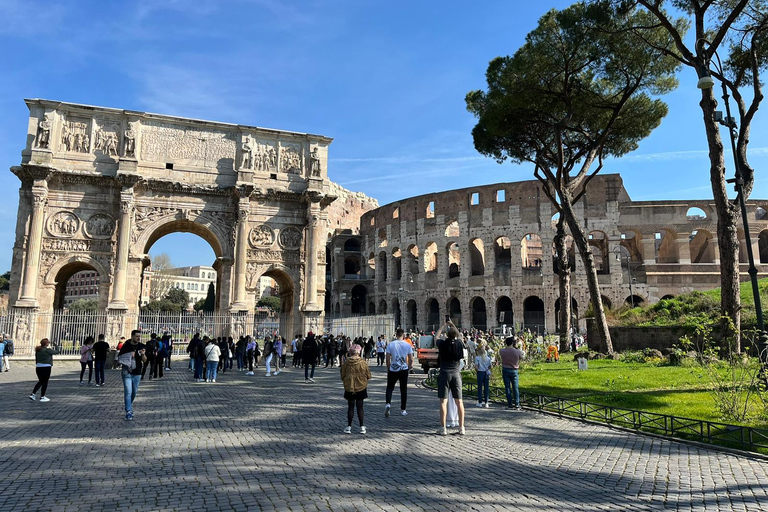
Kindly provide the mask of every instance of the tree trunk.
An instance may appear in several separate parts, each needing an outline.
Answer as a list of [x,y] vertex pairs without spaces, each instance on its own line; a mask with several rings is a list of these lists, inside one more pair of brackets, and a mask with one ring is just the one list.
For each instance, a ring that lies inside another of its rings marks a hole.
[[613,354],[613,347],[602,301],[594,260],[585,233],[575,216],[570,194],[566,192],[558,191],[561,198],[562,213],[569,227],[575,243],[580,252],[585,269],[590,297],[595,315],[594,319],[600,339],[609,354]]
[[566,235],[564,227],[564,216],[561,215],[556,225],[557,229],[556,235],[554,239],[554,243],[556,251],[556,260],[558,269],[559,283],[560,308],[559,315],[559,328],[560,352],[568,350],[571,321],[570,279],[570,268],[566,244]]
[[[728,199],[726,187],[726,170],[723,145],[718,124],[713,118],[717,103],[712,89],[702,91],[700,106],[702,110],[709,149],[710,169],[710,178],[717,217],[717,231],[720,261],[721,297],[722,314],[732,322],[734,351],[740,352],[740,287],[738,253],[739,249],[737,226],[740,216],[738,210]],[[731,328],[726,320],[722,326],[724,336]],[[750,237],[747,232],[744,237]]]

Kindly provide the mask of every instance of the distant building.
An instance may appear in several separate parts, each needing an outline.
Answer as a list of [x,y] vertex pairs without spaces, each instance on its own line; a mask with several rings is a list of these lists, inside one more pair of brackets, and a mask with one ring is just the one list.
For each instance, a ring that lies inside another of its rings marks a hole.
[[67,283],[64,300],[64,305],[68,306],[73,302],[82,299],[91,299],[98,300],[99,296],[99,274],[92,270],[87,270],[74,273]]

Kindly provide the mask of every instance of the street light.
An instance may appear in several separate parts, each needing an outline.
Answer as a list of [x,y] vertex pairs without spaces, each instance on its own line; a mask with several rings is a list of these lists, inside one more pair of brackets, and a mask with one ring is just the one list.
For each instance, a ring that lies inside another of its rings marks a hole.
[[[728,90],[725,81],[721,80],[723,96],[726,112],[725,118],[720,110],[714,113],[714,120],[729,129],[729,133],[735,168],[735,175],[733,179],[726,180],[729,184],[733,182],[741,212],[749,266],[748,271],[751,283],[756,313],[758,336],[758,351],[764,370],[768,364],[768,335],[764,328],[763,314],[757,276],[757,270],[755,265],[743,188],[743,178],[736,150],[737,128],[736,120],[731,115]],[[711,74],[707,73],[698,80],[697,87],[701,89],[709,89],[714,87],[714,81]],[[716,69],[720,75],[724,75],[722,64],[719,56],[716,51],[712,51],[717,61]],[[701,39],[696,44],[709,44],[707,40]]]
[[[630,255],[627,255],[627,266],[629,282],[630,302],[631,307],[635,307],[636,305],[632,287],[634,279],[631,272],[631,259]],[[621,266],[624,256],[621,251],[621,247],[617,247],[614,252],[616,256],[616,260]]]

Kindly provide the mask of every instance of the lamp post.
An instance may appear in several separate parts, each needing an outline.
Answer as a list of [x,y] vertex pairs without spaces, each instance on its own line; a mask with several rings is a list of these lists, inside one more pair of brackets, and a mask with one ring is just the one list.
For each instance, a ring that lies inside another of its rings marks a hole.
[[[633,283],[634,279],[631,272],[631,258],[628,254],[627,259],[627,266],[629,282],[630,302],[631,307],[636,307],[633,291]],[[616,260],[620,265],[623,261],[624,256],[619,246],[614,252],[616,256]]]
[[[714,120],[723,126],[728,128],[735,168],[735,175],[733,179],[725,180],[729,183],[733,183],[739,204],[742,218],[748,261],[748,273],[750,277],[756,314],[758,337],[758,352],[764,371],[768,365],[768,335],[764,328],[763,314],[757,276],[757,270],[755,265],[743,188],[744,182],[737,154],[736,142],[737,138],[737,126],[735,118],[731,116],[728,90],[725,81],[721,80],[724,104],[726,111],[725,118],[719,110],[714,113]],[[699,79],[697,85],[698,89],[709,89],[714,87],[714,81],[711,75],[707,74]],[[724,75],[721,61],[717,51],[712,51],[717,61],[716,69],[720,75]],[[707,40],[699,40],[698,44],[708,44]]]

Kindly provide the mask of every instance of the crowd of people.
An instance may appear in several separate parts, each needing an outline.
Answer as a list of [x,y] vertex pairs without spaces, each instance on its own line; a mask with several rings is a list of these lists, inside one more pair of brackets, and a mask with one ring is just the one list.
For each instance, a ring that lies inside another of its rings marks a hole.
[[[390,341],[383,334],[379,338],[309,333],[305,336],[298,334],[289,342],[277,333],[266,334],[263,340],[248,336],[241,337],[236,341],[231,337],[214,337],[196,334],[186,343],[187,367],[195,382],[216,383],[218,376],[236,368],[247,376],[253,376],[263,363],[268,378],[278,376],[286,367],[288,354],[292,355],[292,368],[304,368],[304,383],[313,384],[316,367],[339,368],[345,398],[348,402],[346,434],[351,433],[355,412],[359,423],[360,433],[366,434],[364,419],[364,402],[368,397],[367,387],[371,376],[370,366],[375,356],[377,367],[386,366],[385,417],[389,417],[395,386],[400,388],[400,415],[407,416],[408,377],[414,370],[420,335],[397,329],[394,338]],[[438,434],[447,435],[447,428],[457,427],[460,435],[465,433],[461,370],[473,370],[477,376],[477,407],[489,408],[489,384],[492,367],[501,364],[508,408],[521,410],[518,383],[519,363],[525,356],[526,333],[503,339],[477,330],[461,331],[447,318],[445,324],[433,335],[438,353],[438,390],[440,427]],[[112,367],[120,370],[124,388],[125,420],[133,420],[134,404],[141,380],[163,379],[165,371],[171,370],[174,342],[170,335],[150,334],[148,342],[142,343],[142,331],[134,330],[128,340],[120,338]],[[86,338],[80,350],[80,385],[106,386],[105,372],[110,346],[100,334],[97,342],[91,337]],[[44,338],[35,350],[38,381],[29,398],[35,401],[39,390],[41,403],[50,401],[46,394],[54,356],[60,352]]]

